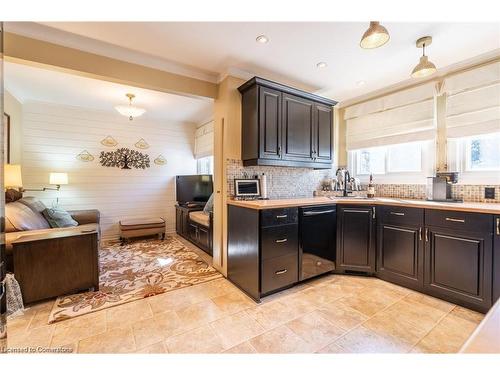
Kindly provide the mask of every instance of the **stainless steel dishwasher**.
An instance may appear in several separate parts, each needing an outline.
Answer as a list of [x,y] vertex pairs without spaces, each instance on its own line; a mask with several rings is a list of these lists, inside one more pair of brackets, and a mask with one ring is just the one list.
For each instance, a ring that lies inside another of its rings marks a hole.
[[299,249],[299,280],[305,280],[315,276],[333,271],[335,269],[336,251],[336,205],[321,205],[323,206],[303,207],[299,209],[300,230]]

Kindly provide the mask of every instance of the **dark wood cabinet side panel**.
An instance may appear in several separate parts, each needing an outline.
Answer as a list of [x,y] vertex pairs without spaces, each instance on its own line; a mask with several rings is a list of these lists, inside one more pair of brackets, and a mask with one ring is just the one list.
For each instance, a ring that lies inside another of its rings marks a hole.
[[229,280],[235,284],[253,298],[258,301],[260,297],[260,287],[259,283],[260,277],[259,232],[259,211],[230,205],[228,207],[228,221],[227,270]]
[[242,96],[242,160],[254,159],[259,157],[259,134],[258,111],[258,87],[255,86],[246,91]]
[[493,303],[500,298],[500,216],[496,216],[494,219],[494,231],[493,252]]
[[333,151],[333,111],[331,107],[315,104],[315,109],[314,146],[315,156],[318,161],[332,161]]

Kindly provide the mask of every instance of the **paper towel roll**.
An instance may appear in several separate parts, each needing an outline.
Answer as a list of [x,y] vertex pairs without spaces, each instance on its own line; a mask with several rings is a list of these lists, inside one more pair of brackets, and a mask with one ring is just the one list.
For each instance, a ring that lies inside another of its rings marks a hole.
[[268,199],[267,192],[267,176],[263,173],[260,177],[260,187],[261,199]]

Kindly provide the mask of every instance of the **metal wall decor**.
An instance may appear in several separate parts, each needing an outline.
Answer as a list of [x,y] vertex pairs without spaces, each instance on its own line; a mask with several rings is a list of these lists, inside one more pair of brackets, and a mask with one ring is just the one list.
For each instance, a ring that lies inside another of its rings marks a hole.
[[103,140],[102,139],[100,143],[105,146],[109,147],[113,147],[117,145],[118,145],[118,143],[113,137],[108,135]]
[[142,138],[137,142],[135,143],[135,147],[141,149],[147,149],[151,146]]
[[114,167],[124,169],[130,169],[134,168],[139,169],[145,169],[150,167],[150,162],[149,155],[142,153],[138,151],[125,148],[120,148],[116,150],[107,152],[102,151],[100,155],[100,165],[107,167]]
[[154,163],[161,166],[167,164],[167,159],[160,154],[157,158],[154,159]]
[[95,159],[93,155],[88,152],[87,150],[84,150],[76,156],[77,159],[84,162],[90,162],[94,160]]

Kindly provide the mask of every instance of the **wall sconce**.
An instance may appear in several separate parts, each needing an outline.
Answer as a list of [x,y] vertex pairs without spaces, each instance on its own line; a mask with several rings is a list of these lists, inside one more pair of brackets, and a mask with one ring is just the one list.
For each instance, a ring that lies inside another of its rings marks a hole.
[[25,189],[21,186],[23,185],[22,180],[21,165],[4,164],[4,184],[5,188],[17,188],[21,193],[27,191],[41,191],[54,190],[59,191],[61,186],[68,184],[68,177],[67,173],[59,173],[51,172],[49,176],[49,185],[56,185],[56,187],[45,187],[38,189]]

